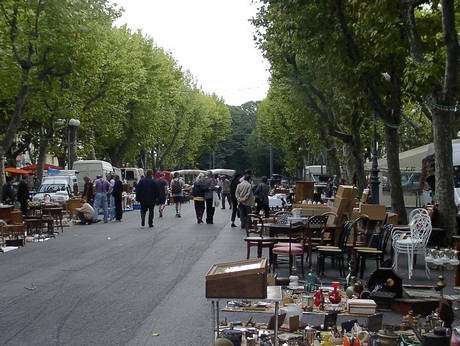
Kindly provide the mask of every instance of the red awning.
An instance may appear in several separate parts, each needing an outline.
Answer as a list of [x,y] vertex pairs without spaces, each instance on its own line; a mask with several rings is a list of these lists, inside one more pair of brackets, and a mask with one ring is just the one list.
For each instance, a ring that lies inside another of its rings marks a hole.
[[[63,170],[63,168],[62,167],[50,164],[46,164],[45,162],[44,166],[44,170],[48,170],[48,168],[59,169],[59,170]],[[36,171],[37,169],[37,165],[35,164],[27,166],[21,168],[25,170]]]
[[33,175],[35,174],[29,171],[24,169],[20,169],[9,167],[7,168],[5,168],[5,172],[7,172],[13,175],[24,175],[26,174]]

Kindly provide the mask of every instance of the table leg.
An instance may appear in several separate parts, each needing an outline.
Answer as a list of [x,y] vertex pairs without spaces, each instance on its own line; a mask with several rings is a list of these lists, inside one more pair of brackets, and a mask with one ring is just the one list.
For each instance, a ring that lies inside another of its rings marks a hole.
[[[456,265],[454,269],[454,286],[460,286],[460,266]],[[460,239],[459,239],[455,237],[455,247],[456,251],[460,251]],[[460,253],[457,253],[457,257],[459,254]]]
[[278,346],[278,331],[279,327],[278,325],[279,307],[279,303],[277,300],[275,303],[275,317],[274,334],[274,346]]

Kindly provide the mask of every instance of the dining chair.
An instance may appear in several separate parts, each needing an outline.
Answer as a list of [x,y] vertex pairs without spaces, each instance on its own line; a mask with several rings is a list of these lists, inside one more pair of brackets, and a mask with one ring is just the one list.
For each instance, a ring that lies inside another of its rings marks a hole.
[[367,259],[375,259],[376,263],[376,270],[383,263],[388,242],[393,230],[393,224],[385,224],[380,227],[380,231],[378,235],[378,243],[376,247],[355,247],[357,261],[356,259],[355,275],[360,274],[360,278],[363,278],[365,268]]
[[[425,259],[426,249],[432,229],[432,226],[430,217],[422,213],[414,216],[410,222],[410,232],[404,231],[394,230],[392,234],[392,246],[394,254],[393,263],[393,269],[398,272],[398,258],[399,254],[406,254],[408,262],[408,276],[410,280],[413,272],[414,255],[421,254],[423,259]],[[425,260],[425,272],[427,277],[430,278],[428,266]]]
[[288,242],[281,246],[274,246],[272,250],[273,258],[273,270],[277,267],[279,260],[279,256],[288,256],[289,273],[292,274],[294,264],[296,267],[296,257],[300,257],[300,261],[301,267],[302,277],[305,277],[304,272],[304,255],[306,232],[306,224],[301,221],[299,222],[291,222],[287,230]]
[[[264,229],[264,219],[260,216],[256,214],[249,214],[246,216],[245,229],[246,233],[246,237],[262,237]],[[247,260],[250,256],[251,247],[256,247],[260,246],[258,242],[254,241],[255,242],[246,241],[247,247]],[[274,245],[271,243],[262,243],[261,247],[268,248]]]
[[291,211],[278,211],[273,215],[273,219],[274,223],[281,223],[288,224],[288,217],[292,217],[293,216]]
[[330,212],[326,212],[320,215],[316,215],[308,217],[307,221],[307,225],[306,250],[307,251],[306,260],[308,259],[309,267],[313,266],[312,265],[312,253],[318,246],[331,245],[335,244],[334,240],[335,236],[336,225],[334,223],[337,218],[337,214],[331,211]]
[[348,261],[350,257],[348,253],[348,246],[347,245],[352,234],[354,227],[353,222],[349,221],[345,221],[342,226],[340,231],[338,244],[335,246],[330,245],[328,246],[318,246],[317,249],[318,252],[317,259],[318,266],[317,271],[318,275],[324,275],[325,267],[325,259],[330,258],[332,263],[337,262],[339,267],[339,272],[342,277],[345,276],[344,258],[348,254]]

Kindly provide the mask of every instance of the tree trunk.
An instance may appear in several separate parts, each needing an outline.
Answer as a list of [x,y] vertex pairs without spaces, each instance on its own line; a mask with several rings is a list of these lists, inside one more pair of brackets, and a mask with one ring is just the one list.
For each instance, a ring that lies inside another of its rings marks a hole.
[[398,224],[407,224],[407,214],[404,201],[400,170],[399,157],[399,137],[396,129],[385,125],[385,142],[387,150],[387,160],[391,199],[391,210],[398,214]]
[[446,229],[446,235],[447,239],[451,239],[452,235],[457,234],[456,213],[456,208],[454,200],[453,170],[452,149],[452,138],[451,134],[453,121],[453,117],[452,112],[448,112],[435,108],[432,110],[433,118],[434,146],[435,150],[435,200],[437,205],[436,226]]
[[40,141],[39,147],[39,151],[37,161],[37,168],[36,172],[37,176],[37,181],[40,186],[43,177],[43,173],[46,156],[49,146],[49,141],[46,135],[44,135]]

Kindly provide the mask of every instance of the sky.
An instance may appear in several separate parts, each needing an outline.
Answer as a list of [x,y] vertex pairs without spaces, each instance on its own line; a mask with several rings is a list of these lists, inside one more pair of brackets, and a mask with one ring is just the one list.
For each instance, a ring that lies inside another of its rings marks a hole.
[[254,27],[247,21],[256,14],[256,6],[251,4],[252,0],[110,0],[126,10],[117,22],[116,26],[126,24],[133,30],[141,29],[144,35],[150,36],[157,46],[161,47],[170,53],[184,71],[188,70],[196,78],[198,87],[208,94],[214,93],[223,98],[226,104],[237,106],[249,101],[257,101],[265,98],[268,90],[269,65],[253,42]]

